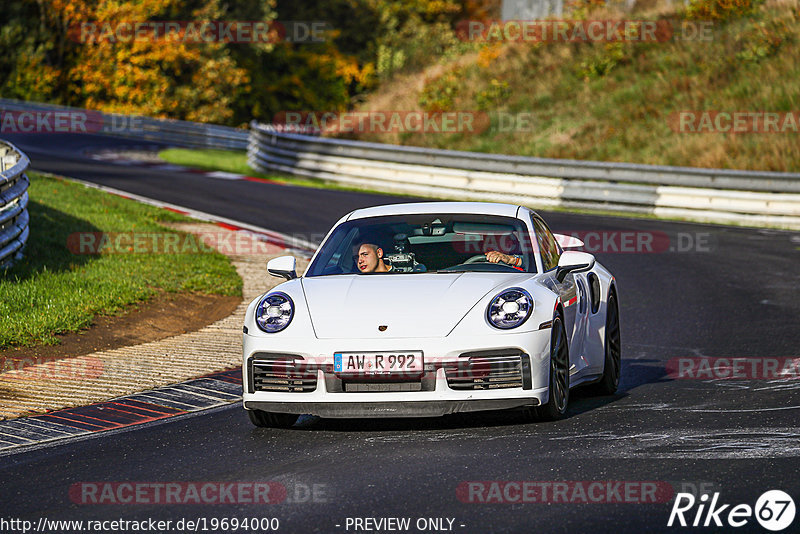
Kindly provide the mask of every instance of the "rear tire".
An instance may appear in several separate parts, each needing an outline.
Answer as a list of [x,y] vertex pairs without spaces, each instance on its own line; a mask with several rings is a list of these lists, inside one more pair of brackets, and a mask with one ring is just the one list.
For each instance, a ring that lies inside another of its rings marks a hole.
[[608,301],[606,316],[606,332],[604,344],[605,350],[604,370],[600,381],[594,385],[593,392],[598,395],[614,395],[619,387],[621,364],[621,346],[619,320],[619,312],[618,307],[614,293],[610,293]]
[[533,409],[533,413],[538,420],[553,421],[563,418],[566,413],[569,400],[569,353],[566,334],[561,317],[557,316],[553,319],[551,334],[550,365],[549,388],[548,402]]
[[291,428],[299,418],[299,415],[282,413],[268,412],[261,410],[247,410],[248,417],[254,426],[266,428]]

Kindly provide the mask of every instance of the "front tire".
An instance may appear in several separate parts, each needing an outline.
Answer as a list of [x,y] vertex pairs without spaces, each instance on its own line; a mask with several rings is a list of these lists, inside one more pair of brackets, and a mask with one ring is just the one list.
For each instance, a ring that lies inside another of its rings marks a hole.
[[606,332],[604,345],[605,349],[604,371],[601,380],[594,386],[594,392],[599,395],[614,395],[619,387],[621,364],[621,345],[618,307],[614,293],[610,293],[608,301],[606,315]]
[[551,334],[549,393],[548,403],[533,409],[538,420],[553,421],[563,418],[566,413],[569,397],[569,353],[566,334],[561,316],[556,316],[553,321]]
[[268,412],[261,410],[247,410],[248,417],[254,426],[265,428],[291,428],[299,418],[299,415],[282,413]]

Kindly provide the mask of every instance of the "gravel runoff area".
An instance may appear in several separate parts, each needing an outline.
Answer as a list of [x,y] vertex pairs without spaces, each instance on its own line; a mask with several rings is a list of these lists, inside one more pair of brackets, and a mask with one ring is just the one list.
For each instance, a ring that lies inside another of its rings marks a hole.
[[[256,253],[237,255],[218,247],[219,251],[228,255],[243,280],[243,301],[231,315],[196,331],[146,343],[49,362],[0,373],[0,419],[8,419],[89,404],[176,383],[210,373],[240,367],[242,356],[242,329],[244,314],[250,301],[283,280],[266,274],[266,261],[287,253],[281,247],[265,244]],[[198,234],[235,232],[216,225],[203,223],[177,223],[168,225],[177,230]],[[307,264],[306,260],[298,258],[298,271],[302,272]]]

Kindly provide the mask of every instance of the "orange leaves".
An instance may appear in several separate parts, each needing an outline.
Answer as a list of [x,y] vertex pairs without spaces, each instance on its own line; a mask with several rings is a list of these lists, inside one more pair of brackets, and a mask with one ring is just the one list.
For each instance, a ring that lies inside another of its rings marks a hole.
[[172,36],[146,27],[148,22],[180,17],[184,20],[213,20],[223,15],[219,0],[208,0],[196,9],[189,9],[184,0],[143,0],[135,2],[101,0],[98,4],[84,0],[45,0],[46,8],[53,19],[65,21],[85,31],[71,33],[74,57],[67,74],[76,102],[102,111],[188,119],[206,122],[224,122],[232,116],[231,107],[239,86],[247,82],[247,73],[235,64],[223,42],[183,42],[181,30]]
[[752,13],[759,5],[763,3],[763,0],[691,0],[686,10],[686,15],[687,19],[722,21],[737,18]]
[[480,67],[487,68],[499,57],[502,52],[502,45],[497,43],[484,46],[479,50],[477,62]]

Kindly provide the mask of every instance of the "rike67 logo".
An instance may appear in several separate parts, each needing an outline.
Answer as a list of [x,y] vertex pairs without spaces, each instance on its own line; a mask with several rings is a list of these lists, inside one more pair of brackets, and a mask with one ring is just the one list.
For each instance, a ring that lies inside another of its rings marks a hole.
[[771,490],[762,494],[757,500],[754,507],[747,504],[724,504],[719,502],[720,493],[716,491],[710,499],[708,494],[703,494],[697,499],[692,493],[677,493],[668,521],[667,526],[694,527],[720,527],[727,526],[735,528],[751,525],[753,518],[765,529],[772,531],[782,531],[792,524],[796,513],[795,504],[791,496],[780,490]]

